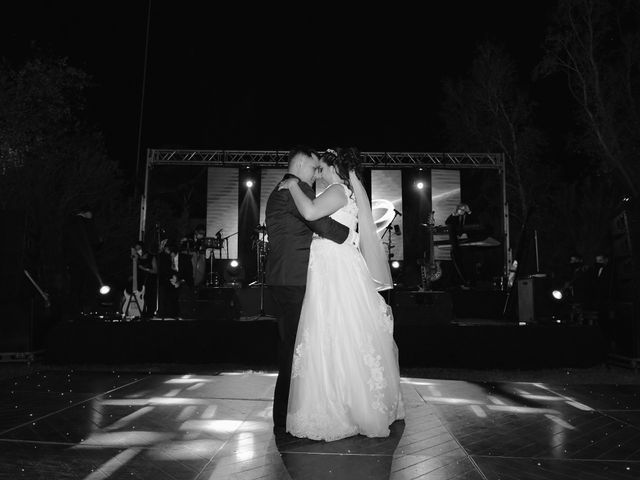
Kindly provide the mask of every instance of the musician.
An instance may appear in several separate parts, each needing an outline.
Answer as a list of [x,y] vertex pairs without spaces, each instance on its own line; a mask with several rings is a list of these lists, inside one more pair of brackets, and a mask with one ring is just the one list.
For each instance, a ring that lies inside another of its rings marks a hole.
[[205,226],[200,224],[195,227],[192,233],[182,238],[181,241],[180,250],[184,253],[189,253],[201,250],[204,246],[204,241],[206,233]]
[[451,257],[454,268],[454,276],[455,282],[465,289],[470,287],[472,277],[471,259],[464,250],[460,248],[459,238],[464,232],[465,225],[470,224],[469,218],[472,212],[469,206],[464,203],[460,203],[456,207],[453,213],[446,219],[445,223],[448,227],[448,231],[451,248]]
[[144,298],[145,302],[143,311],[143,315],[147,317],[153,316],[157,308],[158,280],[158,265],[157,258],[145,249],[143,242],[137,241],[134,245],[134,252],[137,257],[138,275],[138,287],[139,291],[143,286],[145,291]]
[[613,299],[613,283],[614,277],[608,254],[601,250],[595,257],[595,263],[587,273],[590,283],[590,292],[588,304],[588,308],[595,313],[597,323],[609,347],[613,349],[614,330],[612,301]]
[[193,281],[193,270],[190,256],[186,254],[180,253],[178,247],[171,244],[165,245],[165,254],[169,256],[164,258],[163,263],[168,261],[168,265],[164,263],[163,267],[169,269],[163,270],[161,281],[164,293],[163,309],[162,316],[179,318],[181,316],[180,305],[181,300],[189,299],[192,297]]
[[572,323],[582,324],[584,321],[584,307],[589,295],[588,288],[588,267],[584,264],[584,260],[581,254],[575,252],[569,255],[569,260],[564,277],[565,281],[562,288],[563,295],[564,295],[570,308],[569,318]]
[[199,287],[203,285],[205,281],[206,273],[205,237],[206,233],[205,226],[201,224],[198,224],[191,235],[182,239],[181,248],[182,252],[190,255],[191,259],[193,274],[193,284],[195,287]]
[[163,318],[169,316],[168,311],[172,310],[173,306],[170,298],[173,288],[170,282],[172,274],[172,260],[170,252],[170,244],[168,238],[163,238],[159,244],[159,252],[156,258],[158,285],[158,295],[156,316]]
[[72,216],[68,218],[63,227],[63,251],[70,283],[70,294],[69,309],[71,314],[89,313],[95,310],[97,306],[98,290],[100,286],[99,274],[95,254],[102,244],[102,239],[98,236],[93,219],[93,211],[89,206],[85,205],[79,208]]

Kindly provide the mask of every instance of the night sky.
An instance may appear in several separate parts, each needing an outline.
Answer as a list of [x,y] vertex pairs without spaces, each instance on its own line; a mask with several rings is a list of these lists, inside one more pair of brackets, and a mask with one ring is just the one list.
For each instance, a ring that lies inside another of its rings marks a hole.
[[[524,83],[528,82],[533,66],[540,60],[542,43],[555,1],[423,2],[422,11],[390,7],[352,11],[316,9],[277,10],[246,5],[229,10],[213,2],[162,2],[152,0],[142,147],[230,149],[288,149],[292,144],[305,143],[318,147],[354,145],[365,151],[440,151],[445,147],[440,112],[442,79],[467,73],[477,46],[488,39],[504,46],[516,60]],[[89,117],[105,134],[109,154],[125,168],[132,168],[136,158],[148,1],[108,2],[23,2],[16,7],[2,6],[1,56],[16,66],[39,51],[67,57],[72,65],[82,68],[92,76],[93,85],[89,93]]]

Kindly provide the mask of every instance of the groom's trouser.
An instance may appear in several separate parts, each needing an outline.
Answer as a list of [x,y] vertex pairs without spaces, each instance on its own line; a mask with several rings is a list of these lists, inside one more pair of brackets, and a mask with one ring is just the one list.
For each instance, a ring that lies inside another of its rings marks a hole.
[[293,357],[296,337],[306,286],[272,286],[270,289],[276,302],[280,308],[282,314],[278,319],[279,342],[278,347],[278,364],[279,372],[275,386],[273,412],[274,427],[285,427]]

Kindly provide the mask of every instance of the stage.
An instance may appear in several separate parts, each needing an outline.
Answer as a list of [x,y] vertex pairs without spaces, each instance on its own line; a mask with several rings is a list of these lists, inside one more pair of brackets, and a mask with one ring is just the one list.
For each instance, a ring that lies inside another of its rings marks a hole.
[[180,374],[174,375],[61,370],[45,371],[0,382],[3,394],[0,409],[0,478],[7,479],[199,479],[407,479],[421,478],[481,480],[502,479],[637,479],[640,468],[640,386],[558,385],[531,383],[494,383],[402,378],[402,390],[406,408],[406,420],[393,423],[390,437],[376,440],[358,436],[330,443],[318,442],[272,433],[271,410],[275,373],[210,371],[207,375]]
[[[234,364],[247,366],[276,367],[277,324],[275,320],[278,310],[268,294],[264,294],[263,311],[267,316],[260,316],[260,292],[258,288],[236,289],[208,289],[188,308],[192,315],[183,319],[160,319],[121,321],[119,317],[109,318],[84,317],[56,323],[49,331],[44,348],[46,362],[61,364],[201,363]],[[558,323],[532,323],[524,325],[498,318],[498,311],[502,308],[501,297],[490,292],[466,292],[454,295],[444,292],[396,291],[389,299],[394,315],[394,335],[399,348],[401,367],[435,367],[521,369],[568,367],[588,367],[606,362],[606,349],[598,327]],[[460,310],[476,313],[476,318],[459,317]]]

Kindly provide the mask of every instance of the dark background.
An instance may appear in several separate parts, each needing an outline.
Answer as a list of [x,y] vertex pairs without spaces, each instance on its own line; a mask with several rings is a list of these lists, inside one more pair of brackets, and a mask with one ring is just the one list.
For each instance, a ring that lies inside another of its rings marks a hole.
[[[414,9],[381,7],[350,11],[343,9],[281,9],[247,6],[231,8],[208,2],[161,2],[151,0],[147,71],[140,154],[148,147],[174,147],[242,149],[286,149],[297,143],[309,143],[315,146],[354,145],[364,151],[441,151],[445,146],[440,118],[441,82],[446,77],[464,76],[480,42],[492,41],[504,46],[515,59],[525,82],[542,54],[541,45],[554,1],[430,2]],[[38,52],[68,57],[71,64],[88,72],[92,78],[88,115],[105,133],[109,154],[130,172],[135,164],[142,94],[148,2],[25,2],[1,7],[4,24],[0,33],[1,57],[18,64]],[[556,110],[541,121],[562,121]]]

